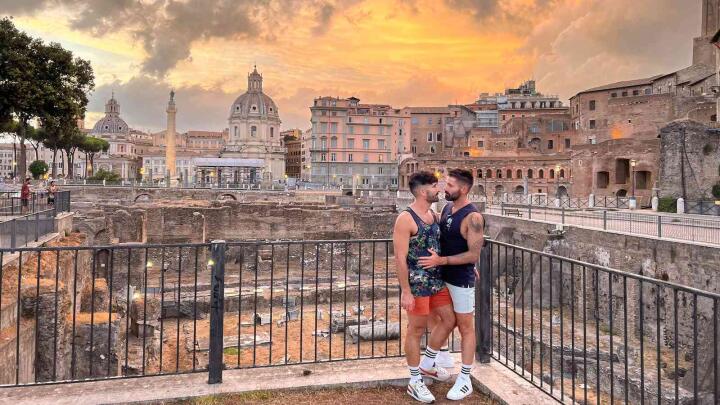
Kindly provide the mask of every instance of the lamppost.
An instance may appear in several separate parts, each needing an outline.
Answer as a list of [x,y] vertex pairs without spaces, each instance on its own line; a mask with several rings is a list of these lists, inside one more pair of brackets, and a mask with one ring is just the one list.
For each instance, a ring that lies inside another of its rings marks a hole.
[[555,167],[556,190],[556,194],[557,198],[560,198],[560,194],[559,190],[560,184],[560,172],[561,168],[560,164],[556,164]]
[[631,185],[632,189],[631,194],[631,202],[632,208],[636,208],[633,206],[636,204],[635,189],[635,169],[637,162],[634,158],[630,160],[631,172]]

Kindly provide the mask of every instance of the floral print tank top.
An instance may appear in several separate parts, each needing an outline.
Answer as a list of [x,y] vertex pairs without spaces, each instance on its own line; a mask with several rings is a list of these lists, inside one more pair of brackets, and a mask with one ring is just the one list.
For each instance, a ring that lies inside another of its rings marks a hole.
[[430,256],[428,249],[432,248],[440,255],[440,227],[433,217],[433,224],[427,224],[410,208],[406,208],[418,226],[418,233],[410,238],[407,260],[409,275],[409,281],[412,295],[417,297],[434,295],[445,287],[442,277],[442,273],[440,268],[436,267],[425,269],[418,265],[418,259],[423,256]]

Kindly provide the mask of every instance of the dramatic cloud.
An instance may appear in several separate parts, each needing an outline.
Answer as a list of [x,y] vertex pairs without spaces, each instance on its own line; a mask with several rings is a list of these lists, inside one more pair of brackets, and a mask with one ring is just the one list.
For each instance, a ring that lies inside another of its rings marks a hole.
[[284,128],[307,128],[313,98],[325,95],[347,97],[354,95],[369,103],[387,103],[396,107],[474,102],[479,92],[497,92],[534,77],[543,93],[558,94],[565,100],[579,91],[600,84],[649,76],[682,68],[691,63],[692,40],[700,31],[700,0],[585,0],[301,0],[0,0],[0,12],[16,16],[16,24],[32,35],[59,42],[93,63],[98,86],[89,105],[88,124],[99,116],[112,89],[121,103],[123,117],[136,129],[163,129],[167,94],[172,86],[177,90],[179,129],[224,129],[231,100],[246,90],[246,76],[256,62],[265,79],[264,89],[279,106]]

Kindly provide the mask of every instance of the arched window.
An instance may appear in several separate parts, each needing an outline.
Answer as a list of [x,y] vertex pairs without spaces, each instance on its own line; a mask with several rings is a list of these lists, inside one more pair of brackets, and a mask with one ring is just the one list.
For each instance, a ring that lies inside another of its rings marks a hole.
[[236,125],[234,128],[234,137],[237,138],[238,134],[238,128]]
[[538,178],[543,179],[544,177],[544,170],[542,169],[540,169],[538,173]]
[[251,126],[251,137],[256,137],[257,131],[257,127],[255,126]]
[[554,179],[555,175],[555,173],[554,169],[550,169],[549,173],[549,177],[550,179]]
[[497,169],[496,172],[496,177],[499,179],[503,178],[502,177],[502,171],[499,169]]
[[274,127],[270,127],[270,137],[273,138],[274,136]]
[[522,170],[520,169],[519,168],[516,172],[516,178],[518,179],[522,179]]
[[492,171],[489,169],[487,169],[486,172],[486,178],[492,178]]
[[506,173],[506,177],[509,179],[513,178],[512,177],[512,171],[509,169],[507,169]]
[[477,172],[477,177],[479,178],[483,178],[483,173],[482,169],[479,169]]
[[564,169],[561,169],[559,173],[559,177],[561,178],[565,178],[565,174]]
[[530,179],[534,178],[533,177],[533,171],[532,169],[528,169],[528,173],[527,177]]

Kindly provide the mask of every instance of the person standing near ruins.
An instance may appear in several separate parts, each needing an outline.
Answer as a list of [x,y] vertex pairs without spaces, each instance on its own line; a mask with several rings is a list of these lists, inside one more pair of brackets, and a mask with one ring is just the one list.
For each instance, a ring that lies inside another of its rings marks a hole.
[[[418,262],[425,269],[441,267],[443,279],[451,295],[456,322],[461,335],[462,367],[454,385],[448,393],[447,398],[453,400],[461,400],[473,392],[470,374],[474,360],[476,338],[474,325],[475,283],[478,274],[475,268],[484,242],[483,230],[484,226],[484,219],[477,209],[467,198],[473,183],[472,172],[462,169],[449,170],[445,191],[445,197],[448,203],[443,209],[440,221],[441,236],[440,241],[440,251],[429,249],[430,255],[420,258]],[[447,339],[452,328],[442,337]],[[426,351],[425,357],[433,355]]]
[[[440,230],[436,214],[430,209],[430,205],[438,200],[438,180],[431,172],[418,172],[410,176],[409,187],[414,199],[407,209],[399,215],[394,226],[393,243],[398,279],[401,290],[401,304],[408,314],[407,336],[404,348],[410,376],[407,393],[416,400],[426,403],[433,403],[435,398],[424,383],[423,376],[446,382],[450,377],[448,371],[434,364],[437,351],[431,348],[440,348],[454,326],[455,321],[449,292],[442,279],[442,270],[438,267],[421,267],[418,263],[421,256],[429,255],[429,251],[440,251]],[[440,322],[431,333],[424,358],[420,359],[420,341],[427,327],[428,319],[431,314],[439,317]]]
[[31,192],[30,191],[30,179],[28,176],[23,183],[21,189],[20,195],[21,205],[21,212],[24,216],[29,210],[29,201]]

